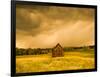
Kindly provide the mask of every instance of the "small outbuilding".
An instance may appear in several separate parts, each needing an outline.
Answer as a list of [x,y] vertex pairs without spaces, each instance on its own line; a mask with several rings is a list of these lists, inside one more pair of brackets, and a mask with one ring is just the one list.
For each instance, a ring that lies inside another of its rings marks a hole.
[[52,50],[52,57],[63,57],[64,55],[64,51],[61,45],[58,43]]

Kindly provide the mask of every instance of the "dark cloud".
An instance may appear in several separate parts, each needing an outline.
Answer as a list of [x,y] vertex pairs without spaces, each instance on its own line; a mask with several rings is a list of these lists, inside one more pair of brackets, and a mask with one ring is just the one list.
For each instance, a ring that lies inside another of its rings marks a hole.
[[[66,47],[69,43],[69,47],[71,45],[79,45],[81,43],[85,44],[88,41],[86,40],[82,42],[77,43],[79,39],[79,38],[82,39],[88,39],[89,41],[88,43],[90,44],[94,37],[93,32],[94,32],[93,27],[94,29],[94,17],[95,13],[94,9],[88,8],[80,8],[68,7],[64,7],[48,6],[32,5],[21,5],[17,4],[16,7],[16,21],[17,41],[23,39],[25,43],[26,42],[25,38],[27,37],[31,37],[29,38],[35,42],[38,40],[39,41],[45,37],[47,38],[45,39],[49,41],[50,39],[54,40],[55,38],[55,41],[52,41],[52,44],[49,42],[47,42],[51,44],[47,45],[46,40],[44,43],[46,44],[43,46],[48,46],[53,44],[58,42],[62,42]],[[81,38],[80,37],[80,33],[81,35],[83,34],[84,36],[86,32],[90,33],[85,37],[85,38],[81,36]],[[75,37],[74,35],[73,37],[74,30],[77,30]],[[66,38],[66,33],[68,36],[68,38]],[[76,38],[75,40],[69,38]],[[71,40],[73,40],[72,42],[68,42]],[[81,28],[83,32],[81,33]],[[30,44],[33,46],[36,46],[32,44]],[[70,43],[75,42],[72,44]],[[90,37],[90,38],[88,37],[89,35]],[[24,39],[21,38],[24,37]],[[65,34],[64,36],[62,35]],[[38,43],[37,46],[39,45]],[[86,29],[88,28],[88,30]],[[87,31],[91,31],[89,32]],[[66,43],[67,41],[67,45]],[[88,24],[88,27],[87,26]],[[51,36],[48,36],[49,35]],[[59,37],[60,36],[62,37]]]

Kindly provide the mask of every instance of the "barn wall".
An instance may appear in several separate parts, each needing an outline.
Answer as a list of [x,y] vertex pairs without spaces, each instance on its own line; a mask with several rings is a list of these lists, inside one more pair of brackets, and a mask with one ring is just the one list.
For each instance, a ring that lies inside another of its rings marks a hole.
[[52,53],[52,57],[59,57],[64,56],[64,52],[62,48],[63,47],[57,46],[53,49]]

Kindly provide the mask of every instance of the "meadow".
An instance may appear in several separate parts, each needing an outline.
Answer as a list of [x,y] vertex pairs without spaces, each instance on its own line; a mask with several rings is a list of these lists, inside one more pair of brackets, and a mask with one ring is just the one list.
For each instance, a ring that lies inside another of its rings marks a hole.
[[91,69],[95,68],[94,64],[95,66],[94,54],[94,50],[92,49],[89,50],[86,50],[82,51],[84,50],[72,51],[65,51],[64,53],[64,57],[53,57],[52,58],[51,53],[38,55],[30,55],[16,56],[16,72],[19,73],[34,72],[40,72],[51,71],[55,71],[70,70],[74,70],[87,69]]

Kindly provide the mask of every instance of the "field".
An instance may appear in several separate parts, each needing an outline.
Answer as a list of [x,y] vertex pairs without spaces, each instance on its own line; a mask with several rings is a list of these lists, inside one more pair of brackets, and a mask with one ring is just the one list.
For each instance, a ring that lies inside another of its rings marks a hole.
[[85,51],[81,50],[77,51],[68,51],[64,52],[64,57],[51,57],[51,53],[38,55],[28,55],[20,56],[16,56],[16,72],[18,73],[33,72],[39,72],[52,71],[71,70],[87,69],[93,69],[95,67],[94,64],[95,66],[94,62],[95,64],[94,59],[94,50],[92,49],[87,51],[83,50]]

